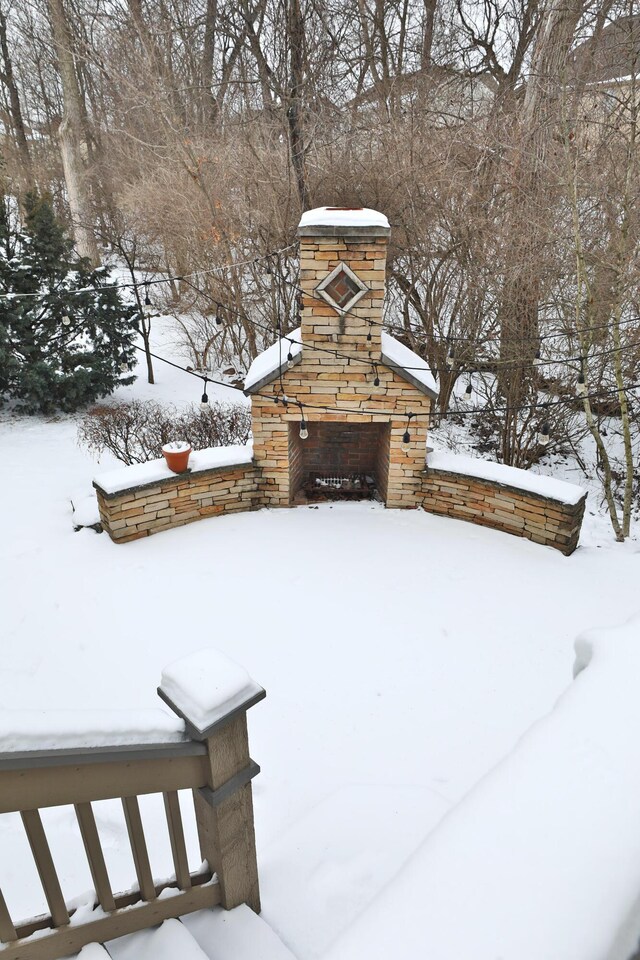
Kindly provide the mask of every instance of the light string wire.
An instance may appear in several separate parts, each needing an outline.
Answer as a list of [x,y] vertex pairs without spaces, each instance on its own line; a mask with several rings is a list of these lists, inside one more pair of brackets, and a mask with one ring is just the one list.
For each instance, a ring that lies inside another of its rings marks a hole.
[[[452,342],[468,343],[475,345],[482,345],[486,343],[500,343],[502,339],[500,335],[492,337],[487,337],[480,339],[476,337],[463,337],[452,334],[440,335],[431,334],[429,339],[448,344]],[[509,339],[510,344],[520,343],[535,344],[544,340],[564,337],[570,339],[579,335],[577,331],[561,331],[556,333],[536,334],[526,337]],[[295,282],[283,277],[282,281],[295,289],[300,294],[316,301],[321,304],[326,305],[326,301],[311,292],[305,291]],[[586,334],[596,330],[610,329],[611,323],[587,326],[581,333]],[[386,321],[377,321],[373,319],[366,319],[370,326],[378,326],[384,328],[392,326]],[[618,325],[621,326],[640,321],[640,315],[618,321]],[[397,329],[407,333],[406,328],[398,325]]]
[[164,283],[187,281],[192,278],[224,271],[262,262],[296,247],[297,243],[292,243],[284,247],[266,254],[243,261],[236,261],[197,271],[189,274],[177,276],[170,274],[165,277],[140,281],[120,282],[80,288],[70,290],[60,287],[48,293],[39,292],[7,293],[0,294],[0,300],[17,300],[23,298],[38,297],[44,302],[47,297],[57,295],[62,293],[68,295],[78,295],[105,290],[115,290],[136,289]]
[[[169,275],[163,278],[102,285],[98,287],[88,287],[71,290],[58,289],[50,292],[0,294],[0,300],[12,300],[24,297],[40,297],[43,304],[48,297],[61,293],[76,295],[103,290],[145,288],[162,283],[185,282],[200,295],[224,310],[227,314],[272,334],[271,328],[230,309],[223,303],[190,282],[191,278],[248,265],[270,260],[295,247],[295,242],[284,247],[252,259],[234,262],[180,276]],[[538,367],[578,362],[582,365],[585,361],[613,355],[623,350],[630,350],[639,345],[634,344],[590,356],[582,354],[570,357],[535,361],[518,359],[506,360],[483,358],[474,365],[465,364],[464,372],[472,372],[478,369],[480,363],[493,367],[526,366],[533,364]],[[570,331],[569,333],[543,334],[517,340],[510,340],[510,343],[523,342],[531,344],[546,339],[564,337],[568,340],[579,335]],[[487,338],[480,340],[453,336],[436,337],[432,335],[430,339],[449,343],[453,341],[479,344],[499,342],[499,338]],[[358,357],[351,357],[328,348],[307,344],[309,348],[329,353],[339,359],[363,363],[371,367],[371,361]],[[281,278],[284,283],[296,289],[298,293],[325,305],[325,300],[303,290],[299,285],[285,278]],[[386,364],[393,369],[424,372],[428,367],[425,360],[425,366],[414,367]],[[370,328],[374,326],[385,327],[387,323],[367,318]],[[588,327],[584,334],[599,329],[610,329],[610,324]],[[640,317],[633,317],[618,322],[618,326],[639,321]],[[281,319],[277,324],[281,335]],[[296,341],[288,340],[291,345]]]
[[[533,365],[538,368],[542,366],[552,366],[556,364],[568,365],[575,362],[582,365],[588,361],[610,356],[640,348],[640,343],[613,348],[596,354],[584,354],[550,360],[525,361],[521,359],[507,360],[484,358],[472,365],[466,365],[461,372],[472,373],[479,370],[480,364],[486,364],[492,368],[513,366],[518,367]],[[228,316],[232,316],[264,332],[273,334],[274,330],[269,326],[230,309],[224,303],[187,281],[196,292],[224,310]],[[327,353],[338,359],[346,360],[347,364],[353,362],[362,363],[371,368],[377,362],[362,357],[346,355],[330,348],[308,343],[303,345],[304,348]],[[390,369],[425,372],[425,370],[431,372],[426,361],[423,366],[402,366],[385,362]],[[297,342],[288,335],[279,333],[280,353],[283,339],[288,341],[292,347]],[[385,325],[377,321],[367,319],[368,323],[381,326]],[[277,320],[278,331],[281,331],[281,319]],[[640,317],[634,317],[627,322],[639,321]]]
[[[191,278],[226,269],[232,269],[250,264],[255,264],[264,260],[268,261],[272,258],[293,248],[297,244],[293,243],[280,249],[249,260],[236,262],[181,276],[168,275],[168,277],[142,281],[83,288],[66,292],[79,294],[108,289],[136,289],[140,287],[147,289],[151,285],[181,281],[185,281],[198,293],[225,311],[228,315],[232,315],[264,331],[272,333],[271,327],[257,322],[229,309],[227,305],[213,297],[190,282]],[[536,409],[555,405],[575,402],[575,397],[565,399],[559,398],[554,401],[543,401],[533,404],[524,404],[517,407],[493,408],[485,407],[443,412],[438,415],[444,417],[452,415],[460,416],[486,412],[489,408],[495,413]],[[198,378],[206,384],[211,383],[231,389],[237,389],[224,382],[186,368],[144,348],[134,344],[134,348],[152,357],[157,360]],[[581,367],[587,359],[595,359],[599,356],[607,356],[631,349],[631,347],[619,347],[601,354],[588,356],[581,355],[560,360],[544,361],[540,365],[550,365],[556,363],[580,362]],[[376,365],[369,359],[344,355],[338,351],[307,343],[304,347],[327,353],[338,359],[344,359],[349,365],[352,361],[364,363],[368,366]],[[635,384],[620,388],[611,388],[609,391],[583,394],[581,399],[585,400],[605,397],[636,389],[639,385]],[[278,337],[280,355],[279,370],[281,394],[284,395],[282,379],[282,341],[287,339],[292,347],[297,341],[285,336]],[[0,295],[0,299],[9,300],[20,297],[39,296],[44,301],[48,295],[40,292],[32,294],[8,294]],[[421,367],[404,367],[392,364],[384,364],[392,369],[423,371],[428,368],[426,364]],[[294,400],[301,407],[331,412],[332,408],[317,406]],[[334,408],[349,413],[375,414],[377,411],[364,411],[360,409]],[[321,301],[305,292],[291,281],[283,278],[285,283],[295,287],[300,294]],[[381,322],[368,318],[369,326],[385,326]],[[511,361],[489,361],[493,366],[502,363],[511,363]],[[544,335],[537,338],[527,338],[527,342],[543,339]],[[620,323],[631,322],[640,318],[632,318]],[[278,329],[281,334],[281,319],[278,319]],[[369,400],[376,400],[371,395]]]
[[[545,410],[553,406],[572,405],[589,400],[599,400],[619,396],[620,392],[627,393],[640,387],[640,382],[620,388],[616,386],[599,391],[589,393],[579,398],[574,396],[534,402],[515,407],[511,406],[498,408],[488,406],[451,410],[436,414],[440,418],[491,413],[514,412],[539,409]],[[285,393],[271,396],[260,393],[256,395],[266,400],[272,400],[275,404],[282,403],[285,407],[290,403],[299,407],[331,413],[345,413],[378,416],[386,412],[380,409],[372,410],[359,408],[331,407],[307,403]],[[235,390],[240,389],[225,382],[206,376],[152,352],[154,358],[201,380]],[[376,398],[370,394],[366,400],[375,402]],[[403,418],[408,415],[403,411],[398,411],[399,416]],[[145,348],[134,345],[137,350],[145,353]]]
[[[463,410],[449,410],[443,413],[437,413],[438,418],[443,419],[453,417],[478,414],[516,412],[527,410],[531,411],[537,409],[546,410],[553,407],[577,403],[577,397],[558,397],[552,400],[537,401],[515,407],[509,406],[500,408],[488,406]],[[304,408],[339,414],[344,413],[377,416],[387,414],[388,410],[371,410],[341,407],[329,407],[307,403],[287,394],[284,399],[279,396],[271,396],[259,394],[264,399],[279,403],[299,405]],[[613,387],[603,391],[589,393],[579,398],[579,402],[603,399],[640,388],[640,382],[621,388]],[[406,412],[397,410],[398,417],[402,419],[407,416]],[[375,401],[376,397],[370,396],[366,400]],[[412,414],[413,418],[418,415]]]

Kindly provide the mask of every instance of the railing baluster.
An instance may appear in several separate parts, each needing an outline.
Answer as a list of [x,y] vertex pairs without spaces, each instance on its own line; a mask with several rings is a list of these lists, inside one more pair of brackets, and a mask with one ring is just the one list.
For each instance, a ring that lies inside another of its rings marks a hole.
[[0,889],[0,941],[5,943],[17,940],[17,934],[3,896]]
[[139,807],[138,798],[135,796],[122,798],[126,823],[141,895],[146,902],[156,898],[156,894],[152,876]]
[[54,927],[60,927],[69,923],[69,915],[64,900],[46,836],[38,809],[21,811],[21,816],[51,914]]
[[163,794],[171,847],[177,882],[180,889],[185,890],[191,888],[191,883],[182,822],[179,800],[177,791],[168,791]]
[[93,811],[90,803],[78,803],[74,806],[98,901],[103,910],[108,913],[114,911],[116,907],[108,875]]

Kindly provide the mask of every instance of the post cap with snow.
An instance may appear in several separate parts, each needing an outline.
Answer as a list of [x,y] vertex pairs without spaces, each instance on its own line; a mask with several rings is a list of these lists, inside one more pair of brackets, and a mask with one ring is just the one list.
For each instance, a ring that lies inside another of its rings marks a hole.
[[267,696],[265,690],[252,679],[244,668],[213,648],[206,648],[173,662],[163,669],[158,695],[173,711],[185,721],[186,730],[191,739],[204,740],[220,727]]
[[389,237],[390,227],[387,217],[383,214],[373,209],[357,207],[350,207],[326,206],[307,211],[302,215],[297,232],[300,237],[317,236]]

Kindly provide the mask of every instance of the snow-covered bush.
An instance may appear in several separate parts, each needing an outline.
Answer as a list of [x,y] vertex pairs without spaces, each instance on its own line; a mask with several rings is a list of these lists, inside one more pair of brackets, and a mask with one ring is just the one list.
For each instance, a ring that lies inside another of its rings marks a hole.
[[126,465],[141,463],[161,457],[163,445],[175,439],[187,440],[194,450],[212,447],[246,443],[249,437],[251,424],[249,407],[236,403],[214,403],[203,409],[192,405],[181,411],[170,405],[163,405],[153,401],[134,401],[95,406],[78,422],[78,441],[98,456],[106,449]]

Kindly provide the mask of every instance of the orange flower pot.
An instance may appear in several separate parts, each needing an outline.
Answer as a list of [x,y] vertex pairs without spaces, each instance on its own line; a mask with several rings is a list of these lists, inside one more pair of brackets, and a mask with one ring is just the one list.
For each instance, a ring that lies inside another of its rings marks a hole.
[[167,466],[170,470],[176,473],[181,473],[187,471],[189,458],[192,449],[189,443],[185,442],[173,441],[162,446],[162,452],[165,458]]

